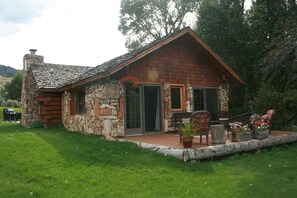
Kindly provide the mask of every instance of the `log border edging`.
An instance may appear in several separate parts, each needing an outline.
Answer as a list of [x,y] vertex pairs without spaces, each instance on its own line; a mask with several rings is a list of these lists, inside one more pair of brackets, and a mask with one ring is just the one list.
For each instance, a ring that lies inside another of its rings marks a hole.
[[150,144],[141,142],[133,141],[128,142],[135,142],[138,146],[142,148],[151,150],[161,154],[168,155],[175,157],[184,161],[200,160],[231,155],[234,154],[253,151],[261,149],[266,148],[282,145],[290,143],[297,142],[297,133],[291,134],[280,136],[266,138],[261,140],[253,139],[248,141],[238,142],[233,142],[233,143],[217,145],[200,148],[192,149],[180,149],[163,146],[154,144]]

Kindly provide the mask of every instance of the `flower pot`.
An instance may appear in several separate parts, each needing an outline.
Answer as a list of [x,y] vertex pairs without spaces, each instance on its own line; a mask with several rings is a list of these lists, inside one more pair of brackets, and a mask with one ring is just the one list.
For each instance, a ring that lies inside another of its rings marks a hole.
[[269,129],[262,130],[258,130],[258,129],[254,127],[253,132],[253,138],[257,139],[261,139],[268,138],[269,136]]
[[192,144],[193,138],[183,138],[183,147],[186,148],[191,148],[192,146]]
[[241,131],[239,132],[232,132],[232,141],[234,142],[247,141],[251,139],[251,136],[252,132],[250,131]]

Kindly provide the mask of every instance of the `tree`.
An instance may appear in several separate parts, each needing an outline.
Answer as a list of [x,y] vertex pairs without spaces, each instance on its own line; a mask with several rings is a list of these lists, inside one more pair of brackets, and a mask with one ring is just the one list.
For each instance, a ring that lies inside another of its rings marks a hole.
[[274,87],[277,91],[284,90],[289,87],[296,87],[296,33],[297,9],[296,0],[276,0],[272,1],[266,0],[254,0],[250,10],[244,10],[245,0],[204,0],[199,3],[198,11],[198,18],[196,26],[196,31],[209,46],[229,65],[245,80],[245,86],[232,90],[231,95],[230,106],[239,108],[243,110],[249,107],[255,107],[258,91],[263,85],[268,83]]
[[241,111],[235,111],[238,113],[245,111],[250,101],[255,97],[256,93],[255,87],[258,82],[256,78],[254,64],[250,64],[255,60],[253,58],[252,41],[246,15],[245,4],[245,0],[204,0],[199,3],[198,10],[198,17],[195,30],[200,37],[230,66],[244,79],[246,85],[239,88],[231,90],[230,102],[230,106],[237,109],[241,109]]
[[296,112],[297,108],[296,104],[297,96],[297,24],[297,2],[294,0],[276,0],[272,1],[260,0],[256,0],[253,4],[250,14],[249,22],[254,38],[255,47],[254,48],[258,53],[256,64],[258,68],[259,75],[263,77],[262,86],[258,93],[255,106],[257,110],[269,107],[277,109],[276,123],[279,127],[283,127],[292,122],[297,115]]
[[283,27],[282,33],[277,38],[273,38],[268,50],[263,59],[262,66],[263,64],[262,71],[263,75],[268,83],[274,86],[278,91],[283,92],[289,89],[297,87],[297,24],[296,19]]
[[22,71],[19,71],[13,78],[11,82],[6,84],[2,92],[3,93],[2,95],[7,99],[19,100],[21,99],[21,95],[22,83],[23,75]]
[[188,15],[195,12],[197,0],[121,0],[120,23],[118,27],[119,31],[124,35],[128,37],[125,44],[129,50],[133,50],[138,48],[148,43],[161,38],[175,32],[190,24],[187,20]]
[[240,55],[240,51],[244,42],[244,38],[246,34],[246,28],[244,22],[244,3],[243,5],[244,0],[239,1],[237,0],[204,0],[199,3],[198,12],[198,17],[195,30],[200,37],[218,54],[223,58],[225,62],[235,68]]
[[[279,4],[273,4],[270,2],[260,1],[255,4],[255,9],[266,4],[267,10],[274,5],[275,9],[273,9],[269,15],[268,19],[262,21],[267,21],[271,18],[275,19],[271,21],[270,28],[266,28],[265,35],[267,41],[269,38],[269,42],[266,42],[263,46],[261,61],[259,65],[261,74],[266,82],[272,85],[277,91],[284,92],[289,89],[295,88],[297,85],[296,80],[297,82],[297,2],[290,0],[278,0]],[[252,24],[257,33],[258,28],[254,21],[256,21],[258,25],[259,21],[254,20]],[[259,15],[255,11],[253,17],[255,18]],[[258,35],[263,31],[259,32],[258,30]],[[275,3],[277,1],[272,1]],[[263,15],[263,12],[260,13]]]

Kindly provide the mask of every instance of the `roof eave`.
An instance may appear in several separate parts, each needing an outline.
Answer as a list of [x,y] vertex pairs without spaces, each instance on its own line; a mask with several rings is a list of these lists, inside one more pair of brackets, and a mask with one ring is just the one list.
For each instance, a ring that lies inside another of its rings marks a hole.
[[155,45],[147,49],[135,56],[123,62],[117,66],[110,70],[105,72],[101,73],[95,75],[68,85],[62,87],[57,90],[62,91],[63,91],[80,86],[87,84],[95,80],[109,76],[120,70],[126,66],[131,64],[136,61],[151,53],[165,45],[182,36],[188,33],[195,38],[196,41],[202,45],[205,50],[206,50],[233,76],[240,85],[244,84],[244,81],[237,75],[235,71],[228,66],[224,61],[209,48],[206,44],[194,31],[189,28],[186,28],[181,31],[176,33],[166,39]]
[[42,92],[60,92],[58,89],[54,88],[40,88],[39,91]]

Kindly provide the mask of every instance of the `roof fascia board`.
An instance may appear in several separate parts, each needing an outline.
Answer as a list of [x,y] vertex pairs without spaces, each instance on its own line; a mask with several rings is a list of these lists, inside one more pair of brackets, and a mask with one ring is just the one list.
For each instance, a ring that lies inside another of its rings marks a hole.
[[39,90],[42,92],[55,92],[56,94],[57,90],[58,89],[50,88],[40,88]]

